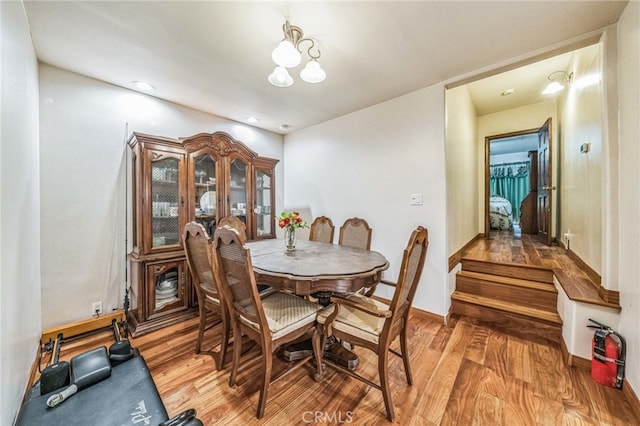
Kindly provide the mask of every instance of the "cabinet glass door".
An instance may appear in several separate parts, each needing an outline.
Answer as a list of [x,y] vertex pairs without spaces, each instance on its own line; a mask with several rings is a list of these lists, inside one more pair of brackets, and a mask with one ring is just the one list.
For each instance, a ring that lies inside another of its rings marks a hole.
[[229,202],[230,214],[239,218],[246,224],[249,225],[247,222],[247,208],[248,200],[247,181],[248,165],[241,160],[232,158],[230,162],[229,179],[229,186],[230,190],[229,197]]
[[185,295],[185,260],[179,260],[153,264],[147,265],[149,277],[148,282],[150,286],[148,290],[149,313],[148,318],[153,318],[156,314],[185,309],[188,305]]
[[274,221],[271,220],[272,214],[272,180],[270,176],[262,171],[256,171],[256,205],[255,212],[257,237],[271,236],[273,231]]
[[216,173],[217,169],[217,164],[214,158],[210,155],[205,154],[194,158],[193,176],[195,201],[195,217],[196,221],[204,226],[211,237],[216,228],[216,217],[218,206]]
[[179,191],[179,168],[180,160],[173,157],[169,157],[157,156],[161,158],[151,161],[151,206],[152,248],[176,244],[180,244]]

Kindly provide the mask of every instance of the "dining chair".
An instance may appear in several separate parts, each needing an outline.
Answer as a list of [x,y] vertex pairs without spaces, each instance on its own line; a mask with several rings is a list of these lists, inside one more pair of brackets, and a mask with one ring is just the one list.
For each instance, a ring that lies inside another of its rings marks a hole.
[[238,217],[233,215],[229,215],[220,219],[216,227],[228,226],[234,229],[246,238],[246,224]]
[[230,324],[229,315],[225,305],[221,300],[221,294],[216,284],[211,259],[212,249],[211,240],[202,224],[195,222],[190,222],[185,226],[182,238],[187,262],[191,275],[198,302],[199,314],[199,328],[196,346],[196,353],[200,353],[206,325],[208,311],[215,313],[220,319],[222,326],[221,348],[218,356],[214,358],[217,369],[221,370],[224,366],[230,335]]
[[312,241],[328,243],[333,243],[334,236],[334,232],[335,228],[330,218],[324,216],[320,216],[315,218],[311,225],[310,224],[309,240]]
[[[222,218],[218,223],[217,227],[227,226],[235,230],[239,233],[246,239],[246,224],[237,216],[229,215]],[[257,285],[259,293],[263,296],[268,293],[274,291],[270,286],[263,284],[258,283]]]
[[[324,342],[328,336],[335,336],[373,351],[378,356],[378,366],[379,384],[372,381],[326,358],[325,362],[335,368],[381,391],[382,393],[388,420],[393,422],[395,417],[389,384],[388,369],[388,354],[392,353],[402,358],[407,382],[411,386],[412,380],[407,343],[407,327],[410,309],[423,269],[428,246],[428,231],[420,225],[411,235],[404,250],[398,280],[394,283],[383,279],[380,283],[395,287],[391,302],[387,304],[359,293],[333,295],[330,299],[333,305],[317,315],[318,326],[314,334],[313,342],[316,347],[324,348]],[[401,354],[390,348],[391,343],[399,336]],[[318,381],[322,379],[322,368],[314,378]]]
[[[339,240],[339,245],[370,250],[372,230],[369,226],[366,220],[355,217],[346,220],[340,229]],[[375,292],[377,283],[367,288],[360,291],[367,296],[372,296]]]
[[339,245],[365,249],[369,250],[370,248],[372,230],[364,219],[355,217],[346,220],[340,228],[339,237]]
[[[307,335],[311,336],[315,328],[317,312],[323,307],[289,293],[276,291],[261,298],[257,290],[251,259],[250,251],[245,245],[245,238],[232,228],[224,226],[216,229],[213,239],[213,261],[218,282],[231,318],[234,337],[246,336],[261,346],[261,358],[262,364],[260,393],[257,410],[257,418],[262,418],[264,414],[269,385],[294,369],[303,365],[311,357],[306,357],[275,378],[271,378],[272,372],[273,354],[283,345]],[[229,386],[235,386],[240,362],[240,345],[234,345],[232,368],[229,381]],[[319,375],[321,363],[319,348],[314,346],[315,360]],[[319,339],[313,339],[315,344]]]

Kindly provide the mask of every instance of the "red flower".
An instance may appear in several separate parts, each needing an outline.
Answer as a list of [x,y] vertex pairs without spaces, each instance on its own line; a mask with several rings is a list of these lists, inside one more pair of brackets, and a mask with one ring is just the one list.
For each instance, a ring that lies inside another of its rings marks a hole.
[[307,223],[299,216],[299,212],[294,211],[291,213],[282,212],[278,220],[278,224],[280,228],[285,228],[287,227],[293,230],[297,228],[308,227]]

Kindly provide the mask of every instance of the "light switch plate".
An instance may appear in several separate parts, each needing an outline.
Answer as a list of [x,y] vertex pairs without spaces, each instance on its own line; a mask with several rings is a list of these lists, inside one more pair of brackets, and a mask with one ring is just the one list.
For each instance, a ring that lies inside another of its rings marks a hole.
[[411,194],[410,197],[410,205],[422,205],[422,194],[418,193],[414,194]]

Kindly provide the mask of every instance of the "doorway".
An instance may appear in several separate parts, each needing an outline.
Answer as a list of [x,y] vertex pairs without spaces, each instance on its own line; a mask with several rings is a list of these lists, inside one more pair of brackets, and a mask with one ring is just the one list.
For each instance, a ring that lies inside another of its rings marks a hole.
[[[536,214],[536,198],[531,194],[538,189],[535,183],[538,171],[536,165],[537,153],[539,137],[538,133],[539,129],[526,129],[524,130],[485,137],[485,236],[488,237],[491,230],[507,231],[513,233],[514,237],[519,237],[522,227],[520,221],[522,216],[526,221],[523,229],[528,233],[538,232],[531,228],[531,216]],[[520,210],[524,207],[525,211]]]

